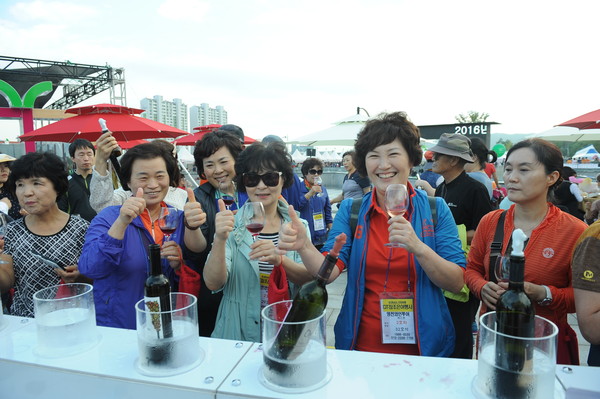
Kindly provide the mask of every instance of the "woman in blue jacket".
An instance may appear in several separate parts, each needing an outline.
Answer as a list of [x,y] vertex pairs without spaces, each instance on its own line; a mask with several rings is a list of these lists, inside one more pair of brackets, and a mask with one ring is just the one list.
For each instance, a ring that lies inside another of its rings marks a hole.
[[322,248],[327,238],[327,233],[331,227],[333,222],[329,197],[326,188],[321,185],[316,183],[317,178],[320,178],[323,172],[323,164],[321,160],[317,158],[308,158],[302,164],[301,171],[304,179],[301,192],[297,201],[298,207],[297,209],[300,213],[300,217],[308,222],[312,242],[318,250]]
[[[370,177],[374,190],[363,197],[354,231],[351,227],[352,200],[343,200],[323,250],[329,252],[337,235],[344,233],[349,237],[339,256],[338,265],[329,279],[334,280],[345,266],[348,270],[348,281],[341,311],[335,326],[336,348],[380,352],[430,356],[451,356],[454,346],[454,327],[441,289],[458,293],[464,285],[463,275],[465,260],[453,218],[443,199],[435,199],[437,218],[433,218],[431,206],[425,193],[412,187],[408,181],[411,168],[421,163],[422,153],[418,128],[406,118],[405,113],[391,113],[368,121],[358,137],[355,147],[358,173]],[[308,270],[315,275],[323,259],[323,254],[304,238],[301,223],[293,217],[292,222],[285,225],[280,236],[279,250],[297,250]],[[405,184],[409,193],[409,205],[405,214],[389,218],[385,204],[385,191],[390,184]],[[403,248],[384,246],[387,242],[402,244]]]
[[94,280],[94,295],[97,325],[132,329],[136,327],[134,304],[144,296],[144,284],[148,274],[148,245],[152,243],[162,244],[161,255],[163,259],[163,272],[169,279],[174,290],[178,286],[175,272],[183,263],[181,247],[185,246],[188,250],[197,253],[203,251],[206,246],[206,242],[199,228],[206,220],[206,215],[194,198],[193,192],[188,188],[188,201],[180,215],[180,224],[169,241],[163,243],[163,234],[156,222],[162,207],[166,206],[164,199],[177,171],[177,164],[174,157],[158,145],[148,143],[133,147],[121,158],[121,174],[128,187],[135,195],[129,198],[120,206],[111,206],[104,209],[94,218],[88,230],[79,263],[80,272]]

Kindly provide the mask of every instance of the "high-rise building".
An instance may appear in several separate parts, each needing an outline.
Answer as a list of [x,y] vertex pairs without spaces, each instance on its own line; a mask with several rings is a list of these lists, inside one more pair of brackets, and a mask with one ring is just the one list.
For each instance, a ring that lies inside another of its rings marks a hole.
[[169,125],[185,131],[189,131],[188,120],[188,112],[187,105],[183,103],[181,99],[173,99],[173,101],[164,101],[162,96],[156,95],[152,99],[148,98],[141,99],[141,108],[145,110],[141,116],[159,122]]
[[203,103],[199,106],[194,106],[190,107],[190,125],[193,130],[196,127],[212,124],[218,124],[223,125],[228,123],[227,113],[223,106],[216,106],[216,108],[210,108],[207,103]]

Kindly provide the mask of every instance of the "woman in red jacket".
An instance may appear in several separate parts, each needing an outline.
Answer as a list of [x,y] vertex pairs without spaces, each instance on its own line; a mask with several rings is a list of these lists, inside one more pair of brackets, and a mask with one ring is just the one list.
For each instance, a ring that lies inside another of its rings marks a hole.
[[[576,335],[567,322],[567,313],[575,313],[574,297],[571,278],[571,256],[575,242],[586,227],[585,223],[555,207],[548,200],[554,190],[561,182],[560,172],[563,165],[562,153],[554,144],[541,139],[529,139],[518,143],[509,150],[505,167],[504,180],[508,193],[508,197],[514,204],[506,211],[503,231],[502,254],[510,255],[510,239],[514,229],[521,229],[529,237],[526,243],[525,291],[535,305],[536,314],[553,321],[559,328],[558,363],[567,364],[579,364],[577,352],[568,350],[567,342],[571,339],[572,349],[577,347]],[[507,288],[508,282],[493,282],[493,264],[490,271],[490,248],[502,210],[487,213],[478,225],[468,256],[465,278],[467,285],[482,301],[482,313],[495,309],[498,298]]]

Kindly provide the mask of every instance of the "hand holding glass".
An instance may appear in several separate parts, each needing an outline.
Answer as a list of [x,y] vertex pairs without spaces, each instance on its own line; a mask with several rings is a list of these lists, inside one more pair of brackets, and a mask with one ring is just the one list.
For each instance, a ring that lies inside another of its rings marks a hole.
[[509,275],[510,261],[509,256],[498,256],[496,259],[494,271],[497,282],[509,282]]
[[[317,175],[314,179],[314,185],[321,186],[322,186],[322,180],[321,176]],[[317,197],[321,197],[323,196],[323,192],[322,191],[317,194]]]
[[[403,215],[406,211],[408,207],[408,192],[406,186],[403,184],[390,184],[387,188],[385,194],[385,205],[387,212],[390,217],[394,217],[399,215]],[[404,247],[404,245],[399,243],[386,243],[385,246],[392,247]]]
[[261,202],[246,202],[243,208],[244,212],[243,216],[246,229],[251,233],[254,241],[256,240],[256,238],[262,230],[264,226],[265,222],[265,213],[263,205]]
[[180,216],[176,208],[170,207],[162,207],[160,213],[158,220],[158,225],[164,235],[163,243],[169,241],[171,235],[177,228],[179,226]]

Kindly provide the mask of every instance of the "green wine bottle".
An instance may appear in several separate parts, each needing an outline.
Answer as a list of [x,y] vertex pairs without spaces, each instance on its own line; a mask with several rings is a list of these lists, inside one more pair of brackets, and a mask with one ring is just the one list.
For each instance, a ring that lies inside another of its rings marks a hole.
[[[346,235],[343,233],[337,236],[333,249],[327,254],[315,279],[305,284],[298,290],[293,299],[292,306],[285,319],[286,323],[302,322],[316,318],[320,316],[326,308],[328,297],[326,286],[330,275],[336,263],[340,251],[346,241]],[[304,334],[305,324],[283,324],[270,350],[270,360],[265,355],[265,360],[272,362],[272,359],[289,360],[293,360],[303,353],[310,340],[310,334]]]
[[535,310],[534,306],[524,290],[524,275],[525,259],[522,249],[522,238],[525,237],[521,230],[516,230],[513,234],[513,251],[510,256],[509,277],[509,287],[500,297],[496,306],[496,328],[499,333],[496,338],[495,363],[495,386],[497,398],[509,398],[514,399],[527,398],[532,388],[533,378],[533,342],[511,337],[528,338],[534,337],[535,329]]

